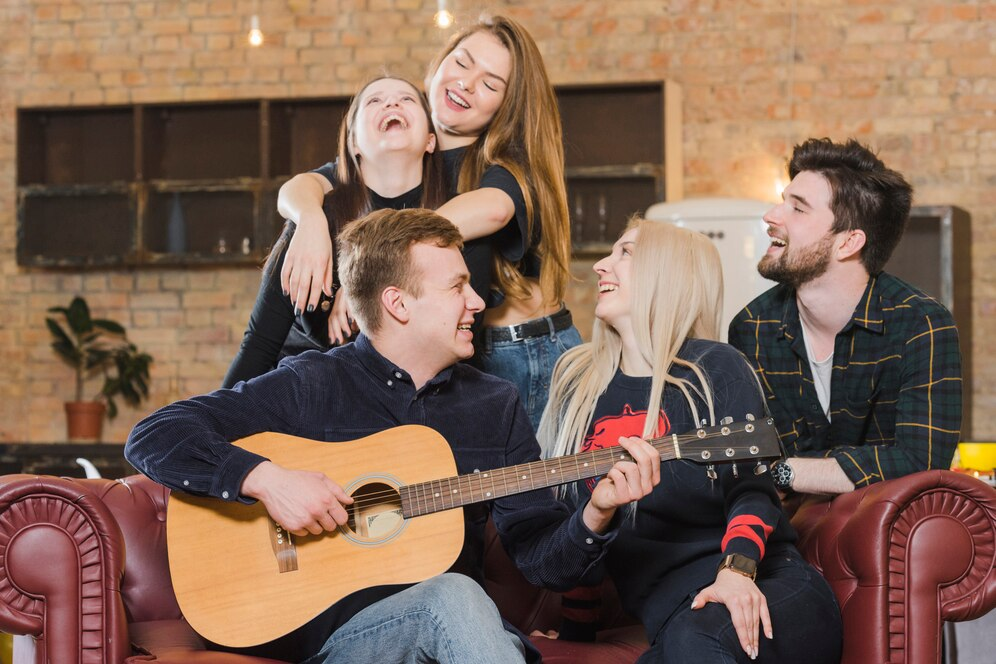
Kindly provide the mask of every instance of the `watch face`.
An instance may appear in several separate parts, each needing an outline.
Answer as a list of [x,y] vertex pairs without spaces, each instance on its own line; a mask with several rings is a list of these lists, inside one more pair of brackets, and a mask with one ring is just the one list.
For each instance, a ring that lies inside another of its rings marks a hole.
[[771,468],[772,478],[775,485],[781,489],[786,489],[790,488],[794,473],[791,467],[786,463],[782,461],[777,461]]

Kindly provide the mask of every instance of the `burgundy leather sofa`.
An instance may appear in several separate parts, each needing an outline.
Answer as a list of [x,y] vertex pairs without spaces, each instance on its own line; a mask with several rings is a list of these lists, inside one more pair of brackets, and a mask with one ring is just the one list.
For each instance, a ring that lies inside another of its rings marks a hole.
[[[19,639],[16,660],[62,664],[113,664],[141,662],[200,664],[259,664],[270,661],[207,651],[182,619],[170,586],[165,543],[166,490],[139,475],[120,480],[77,480],[44,476],[12,475],[0,477],[0,630],[31,637]],[[800,548],[830,581],[844,613],[844,664],[891,662],[922,664],[939,662],[941,622],[973,619],[996,607],[996,490],[975,479],[947,471],[929,471],[867,488],[832,500],[811,499],[800,506],[792,521],[801,533]],[[487,551],[488,590],[505,616],[527,632],[558,627],[560,596],[527,585],[513,568],[492,534]],[[549,663],[632,663],[645,645],[640,627],[626,619],[609,587],[603,601],[600,642],[580,644],[535,638]]]

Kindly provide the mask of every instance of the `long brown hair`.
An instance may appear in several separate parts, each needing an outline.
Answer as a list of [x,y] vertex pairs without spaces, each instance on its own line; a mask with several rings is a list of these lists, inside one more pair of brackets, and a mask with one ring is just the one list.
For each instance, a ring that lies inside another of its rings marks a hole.
[[[483,134],[467,148],[458,183],[458,191],[462,193],[474,189],[489,165],[501,165],[514,176],[524,195],[527,214],[527,241],[532,241],[534,216],[538,214],[541,226],[541,240],[535,250],[540,260],[540,287],[549,304],[556,304],[563,300],[570,276],[570,230],[564,172],[564,159],[561,122],[556,97],[548,78],[543,61],[535,42],[523,26],[508,17],[497,16],[487,18],[455,35],[430,64],[429,79],[433,76],[445,58],[468,36],[483,31],[493,35],[511,54],[511,69],[503,101]],[[496,281],[501,290],[515,299],[525,299],[529,293],[528,286],[518,269],[501,256],[496,256]]]
[[[363,94],[370,85],[385,79],[398,80],[410,86],[418,99],[425,114],[430,133],[434,133],[430,108],[425,96],[415,84],[405,78],[384,74],[367,81],[352,98],[347,111],[340,124],[336,168],[336,184],[323,202],[323,210],[327,219],[330,237],[335,240],[344,226],[370,212],[372,203],[359,166],[359,157],[352,151],[354,126]],[[439,150],[423,154],[422,165],[422,192],[420,207],[434,209],[447,202],[448,184],[444,171],[443,161]],[[286,225],[284,230],[272,249],[264,267],[264,272],[268,272],[290,240],[290,226]]]

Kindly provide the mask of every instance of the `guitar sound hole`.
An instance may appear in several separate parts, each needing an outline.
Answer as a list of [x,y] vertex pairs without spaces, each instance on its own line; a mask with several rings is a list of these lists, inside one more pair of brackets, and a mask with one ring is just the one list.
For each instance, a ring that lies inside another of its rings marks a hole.
[[376,541],[391,537],[400,529],[404,522],[400,496],[395,487],[381,482],[373,482],[362,485],[351,493],[355,501],[349,508],[349,519],[346,527],[358,538]]

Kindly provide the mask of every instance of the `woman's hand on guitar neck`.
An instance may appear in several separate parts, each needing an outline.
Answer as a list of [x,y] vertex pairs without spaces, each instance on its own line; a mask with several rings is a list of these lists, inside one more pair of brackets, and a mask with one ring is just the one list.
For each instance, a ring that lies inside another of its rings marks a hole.
[[606,531],[618,508],[635,501],[649,494],[660,481],[660,454],[652,445],[638,437],[619,437],[620,446],[632,456],[632,461],[618,461],[596,485],[591,498],[585,507],[582,517],[585,524],[591,531],[601,534]]
[[242,495],[260,500],[276,523],[296,535],[319,534],[325,531],[332,531],[347,522],[348,516],[342,505],[350,505],[354,501],[342,488],[322,473],[318,472],[287,469],[268,461],[264,461],[251,470],[244,480],[241,489]]

